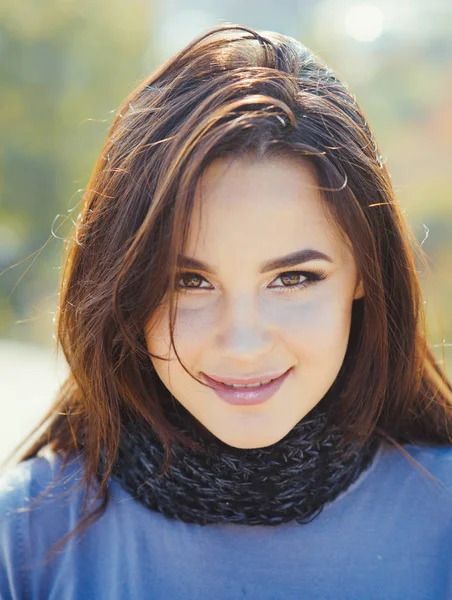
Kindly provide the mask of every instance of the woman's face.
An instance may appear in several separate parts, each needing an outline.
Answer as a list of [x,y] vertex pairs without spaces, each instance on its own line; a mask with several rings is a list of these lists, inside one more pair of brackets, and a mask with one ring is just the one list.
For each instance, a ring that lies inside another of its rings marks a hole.
[[[168,305],[164,303],[146,325],[147,350],[170,360],[152,359],[156,372],[170,392],[194,417],[223,442],[238,448],[264,447],[279,441],[321,400],[336,379],[346,352],[351,322],[352,301],[363,295],[351,251],[326,217],[314,175],[307,165],[293,158],[218,160],[208,167],[198,188],[186,252],[180,262],[178,307],[174,333],[176,348],[183,363],[192,374],[213,386],[202,386],[183,369],[170,345]],[[269,388],[233,388],[212,382],[204,376],[223,382],[229,379],[262,381],[276,378]],[[251,404],[254,395],[264,402]]]

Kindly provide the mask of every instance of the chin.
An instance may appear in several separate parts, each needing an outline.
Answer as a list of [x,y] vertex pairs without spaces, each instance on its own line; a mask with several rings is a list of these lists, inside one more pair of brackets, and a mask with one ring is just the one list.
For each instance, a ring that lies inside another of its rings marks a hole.
[[243,444],[236,443],[232,444],[229,444],[229,445],[238,449],[253,449],[264,448],[270,446],[280,440],[276,439],[271,442],[264,443],[254,442],[250,442],[249,440],[243,441]]
[[254,449],[267,447],[278,442],[285,436],[287,432],[283,432],[280,436],[277,432],[271,432],[270,434],[266,435],[259,434],[253,435],[249,433],[244,435],[233,435],[235,434],[228,435],[227,432],[221,432],[221,434],[215,433],[216,437],[217,437],[226,444],[237,449]]

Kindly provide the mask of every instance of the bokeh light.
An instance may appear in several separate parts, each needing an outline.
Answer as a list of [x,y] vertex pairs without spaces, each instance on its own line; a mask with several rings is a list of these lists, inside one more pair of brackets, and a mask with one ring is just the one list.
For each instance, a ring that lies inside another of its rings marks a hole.
[[381,9],[376,5],[368,3],[361,3],[351,7],[346,14],[345,19],[345,26],[349,35],[358,41],[365,42],[371,42],[375,40],[382,34],[384,25],[384,15]]

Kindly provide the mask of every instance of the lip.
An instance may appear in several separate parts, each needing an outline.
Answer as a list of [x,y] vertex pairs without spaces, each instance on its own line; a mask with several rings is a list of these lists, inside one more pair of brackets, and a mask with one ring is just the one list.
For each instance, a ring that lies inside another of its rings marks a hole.
[[[265,385],[254,388],[241,389],[229,387],[216,380],[211,378],[203,373],[202,374],[205,381],[221,399],[230,404],[235,405],[255,405],[263,403],[270,399],[279,389],[293,368],[291,368],[269,383]],[[256,383],[262,380],[262,378],[253,380],[246,380],[246,383]],[[235,383],[241,380],[235,380],[225,379],[226,382]]]
[[218,383],[234,384],[243,385],[248,385],[257,383],[271,379],[276,379],[280,377],[284,373],[278,372],[273,374],[260,375],[256,377],[244,378],[235,378],[223,377],[219,378],[210,376],[203,374],[207,378]]

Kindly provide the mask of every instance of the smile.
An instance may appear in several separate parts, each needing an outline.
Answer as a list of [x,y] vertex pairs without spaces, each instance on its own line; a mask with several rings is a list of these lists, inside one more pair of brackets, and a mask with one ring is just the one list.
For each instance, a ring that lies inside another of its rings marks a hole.
[[228,403],[234,405],[251,405],[262,404],[271,398],[279,389],[293,368],[290,368],[282,374],[272,379],[268,379],[261,381],[255,381],[251,383],[236,383],[219,381],[202,374],[204,380],[213,390],[219,398]]

